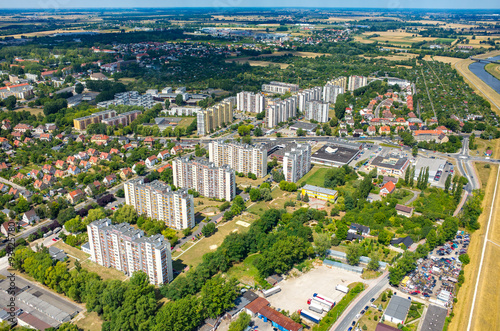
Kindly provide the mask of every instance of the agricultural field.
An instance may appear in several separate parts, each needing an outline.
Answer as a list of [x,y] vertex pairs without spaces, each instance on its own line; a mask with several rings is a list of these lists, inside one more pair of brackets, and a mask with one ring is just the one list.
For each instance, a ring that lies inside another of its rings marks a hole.
[[458,62],[464,60],[460,58],[449,57],[443,56],[437,56],[425,55],[424,60],[429,61],[435,61],[439,62],[448,63],[452,65],[454,65]]
[[490,63],[485,66],[485,70],[496,78],[500,80],[500,64]]
[[[407,45],[409,46],[414,43],[424,41],[433,41],[438,38],[425,37],[399,30],[396,31],[380,31],[375,33],[373,32],[367,32],[363,33],[363,37],[368,40],[374,41],[378,41],[382,43],[388,43],[400,45]],[[366,38],[376,34],[380,36],[370,38]]]

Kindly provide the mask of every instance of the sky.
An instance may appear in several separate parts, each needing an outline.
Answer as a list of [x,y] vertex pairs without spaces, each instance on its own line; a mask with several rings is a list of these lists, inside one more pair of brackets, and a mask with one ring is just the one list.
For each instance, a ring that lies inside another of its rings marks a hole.
[[0,0],[0,9],[14,8],[53,9],[84,8],[100,8],[109,7],[114,8],[147,7],[154,8],[177,7],[212,7],[216,8],[233,7],[305,7],[316,8],[335,7],[339,8],[344,7],[353,8],[357,7],[366,8],[399,9],[409,8],[448,9],[500,9],[500,0],[483,0],[479,1],[461,0],[351,0],[347,1],[343,0],[254,0],[250,1],[246,0],[163,0],[25,0],[20,2],[5,0]]

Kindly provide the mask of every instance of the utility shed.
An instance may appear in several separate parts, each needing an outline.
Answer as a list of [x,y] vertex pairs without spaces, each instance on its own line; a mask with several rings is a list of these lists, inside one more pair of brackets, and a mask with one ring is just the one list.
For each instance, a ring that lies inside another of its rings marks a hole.
[[398,296],[394,295],[388,305],[384,313],[385,320],[398,324],[399,323],[403,323],[406,318],[408,312],[412,302],[408,299]]

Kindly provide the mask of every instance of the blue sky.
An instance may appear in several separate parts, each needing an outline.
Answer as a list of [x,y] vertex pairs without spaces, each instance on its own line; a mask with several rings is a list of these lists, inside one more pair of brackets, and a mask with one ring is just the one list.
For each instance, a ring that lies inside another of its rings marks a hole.
[[0,1],[0,8],[27,8],[54,9],[77,8],[95,8],[112,7],[116,8],[139,7],[212,7],[216,8],[231,7],[309,7],[313,8],[324,7],[344,7],[355,8],[353,7],[392,9],[417,8],[458,9],[500,9],[500,0],[494,0],[469,1],[463,0],[373,0],[369,1],[355,0],[348,1],[332,0],[310,0],[306,1],[302,0],[225,0],[169,0],[165,1],[155,0],[44,0],[25,0],[20,2],[5,0]]

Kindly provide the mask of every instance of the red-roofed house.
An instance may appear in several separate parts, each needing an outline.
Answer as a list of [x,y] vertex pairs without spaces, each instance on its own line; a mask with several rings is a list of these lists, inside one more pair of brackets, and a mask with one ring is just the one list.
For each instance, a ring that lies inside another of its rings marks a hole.
[[367,130],[367,134],[371,136],[375,135],[376,133],[376,127],[372,125],[368,127]]
[[41,190],[45,189],[46,187],[47,189],[47,184],[45,183],[41,180],[36,180],[33,185],[36,189]]
[[396,187],[394,183],[392,181],[388,181],[380,190],[380,191],[379,195],[384,197],[388,195],[389,194],[393,193]]
[[55,167],[59,169],[65,169],[66,167],[67,166],[65,162],[61,160],[57,160],[55,164]]
[[153,156],[148,157],[145,162],[146,166],[149,168],[153,167],[157,162],[158,160],[156,156],[157,155],[153,155]]
[[390,127],[388,126],[381,126],[379,129],[379,134],[390,134],[391,130],[390,132]]
[[73,204],[74,204],[78,201],[84,197],[84,193],[80,190],[82,189],[78,189],[73,191],[69,193],[68,194],[68,200]]
[[91,165],[97,165],[99,162],[99,158],[95,156],[91,156],[93,157],[90,157],[89,161]]
[[123,179],[121,180],[126,180],[128,178],[133,175],[132,169],[129,167],[125,168],[123,168],[120,172],[120,177]]
[[65,176],[65,171],[61,170],[60,171],[59,169],[55,171],[54,176],[60,178]]
[[159,152],[157,156],[157,158],[162,160],[163,162],[164,158],[168,158],[170,155],[170,154],[168,150],[164,150],[164,151]]
[[27,124],[21,123],[20,123],[16,125],[13,130],[17,132],[25,133],[25,132],[29,130],[33,130],[33,126]]
[[70,175],[74,175],[74,176],[78,175],[81,171],[77,166],[73,165],[72,165],[68,167],[68,172]]
[[91,137],[91,142],[99,143],[103,144],[107,144],[109,137],[106,135],[98,134]]
[[53,166],[49,164],[45,164],[42,169],[42,171],[46,174],[54,174],[55,172],[55,170]]
[[110,154],[105,152],[102,152],[100,155],[100,159],[103,160],[109,161],[111,158]]
[[20,173],[19,173],[11,178],[13,179],[11,180],[19,180],[19,181],[25,178],[24,174]]
[[108,186],[109,186],[115,183],[117,178],[115,174],[111,174],[111,175],[105,177],[103,181],[104,184]]
[[181,153],[182,153],[183,149],[182,146],[178,145],[177,145],[173,147],[170,152],[171,155],[177,155]]

